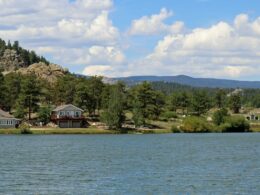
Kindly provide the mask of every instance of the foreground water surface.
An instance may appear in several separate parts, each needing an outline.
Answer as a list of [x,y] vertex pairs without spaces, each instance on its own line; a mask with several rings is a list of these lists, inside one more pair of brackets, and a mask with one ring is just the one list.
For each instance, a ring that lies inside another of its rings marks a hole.
[[260,194],[260,134],[181,134],[177,135],[166,134],[164,135],[67,135],[33,136],[0,136],[0,194],[56,194],[164,194]]

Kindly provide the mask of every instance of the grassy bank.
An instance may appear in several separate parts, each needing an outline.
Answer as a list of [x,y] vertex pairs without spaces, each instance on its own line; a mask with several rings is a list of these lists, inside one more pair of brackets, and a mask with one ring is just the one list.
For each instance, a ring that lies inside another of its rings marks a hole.
[[252,123],[250,127],[251,131],[254,132],[260,132],[260,123]]
[[[30,129],[33,135],[34,134],[38,135],[51,134],[115,134],[118,132],[109,130],[94,128],[95,127],[91,127],[89,128],[74,128],[70,129],[54,128],[32,128]],[[0,129],[0,134],[21,134],[20,130],[18,129]]]
[[103,129],[99,129],[91,127],[89,128],[74,128],[70,129],[54,128],[31,128],[32,133],[35,134],[116,134],[116,131],[107,130]]
[[[93,128],[84,128],[70,129],[50,128],[32,128],[30,129],[33,135],[52,135],[58,134],[62,135],[71,134],[94,134],[92,135],[99,134],[118,134],[118,132],[117,131],[101,129]],[[149,130],[139,130],[129,131],[128,134],[160,134],[171,133],[171,130],[165,129],[153,129]],[[3,134],[9,135],[7,134],[13,135],[17,135],[21,134],[20,130],[16,129],[0,129],[0,134],[5,135]]]
[[[102,129],[94,127],[91,127],[87,128],[73,128],[69,129],[57,128],[32,128],[30,129],[32,133],[32,134],[39,135],[63,134],[114,134],[118,134],[118,131],[117,131]],[[154,129],[144,129],[130,130],[129,129],[128,134],[163,134],[172,133],[171,127],[174,125],[177,126],[181,124],[177,122],[169,122],[155,121],[151,121],[151,124],[154,125]],[[17,135],[21,134],[21,133],[19,129],[0,129],[0,134],[6,134],[6,135],[10,134]],[[260,132],[260,123],[258,124],[251,124],[251,131],[254,132]]]

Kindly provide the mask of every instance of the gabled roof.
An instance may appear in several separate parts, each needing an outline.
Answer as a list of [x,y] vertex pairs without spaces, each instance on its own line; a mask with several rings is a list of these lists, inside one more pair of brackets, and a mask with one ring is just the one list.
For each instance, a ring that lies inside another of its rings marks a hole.
[[67,104],[69,105],[63,105],[59,106],[53,110],[55,112],[63,110],[65,110],[70,107],[71,107],[75,110],[78,110],[84,112],[84,110],[82,110],[82,109],[75,106],[71,104]]
[[14,119],[15,117],[10,114],[9,113],[4,111],[1,109],[0,110],[0,119],[6,119],[4,118],[10,119]]

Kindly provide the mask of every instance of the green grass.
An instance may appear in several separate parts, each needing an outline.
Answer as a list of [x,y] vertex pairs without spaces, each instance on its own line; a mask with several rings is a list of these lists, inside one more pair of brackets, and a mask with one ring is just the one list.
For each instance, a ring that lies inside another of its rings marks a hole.
[[19,129],[0,129],[0,134],[4,135],[3,134],[9,135],[7,134],[21,134]]
[[115,134],[118,132],[111,130],[100,129],[93,127],[89,127],[91,128],[67,128],[69,129],[63,128],[31,128],[31,130],[33,133],[34,134]]
[[260,132],[260,124],[258,123],[251,123],[250,126],[251,131],[254,132]]
[[[91,128],[75,128],[71,129],[55,128],[31,128],[32,134],[40,135],[49,134],[115,134],[118,132],[111,130],[100,129],[93,127],[89,127]],[[20,130],[18,129],[0,129],[0,134],[21,134]]]
[[163,129],[167,131],[171,130],[172,126],[180,126],[181,124],[181,122],[177,120],[178,121],[171,121],[167,122],[163,121],[151,121],[150,123],[153,125],[158,126],[160,130],[164,130]]
[[[86,128],[73,128],[69,129],[61,128],[31,128],[32,133],[36,135],[40,135],[63,134],[118,134],[118,131],[109,130],[96,128],[91,126],[92,127]],[[130,134],[139,134],[137,133],[144,134],[163,134],[172,133],[171,128],[174,124],[174,126],[178,126],[180,125],[180,121],[165,122],[163,121],[152,121],[148,122],[156,127],[154,129],[134,130],[127,132]],[[21,134],[19,129],[0,129],[0,134],[15,134],[13,135]],[[252,123],[251,126],[251,130],[254,132],[260,132],[260,123]]]

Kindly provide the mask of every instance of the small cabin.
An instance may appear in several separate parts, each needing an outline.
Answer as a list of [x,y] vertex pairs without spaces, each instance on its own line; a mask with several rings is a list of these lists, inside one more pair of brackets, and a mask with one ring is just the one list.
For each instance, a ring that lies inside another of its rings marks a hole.
[[1,109],[0,110],[0,129],[3,128],[1,129],[5,128],[3,129],[8,128],[18,128],[19,125],[21,120],[16,118],[7,112],[6,112]]
[[51,121],[61,128],[81,128],[84,126],[85,118],[83,114],[84,112],[82,109],[75,106],[71,104],[67,104],[69,105],[63,105],[58,107],[52,111],[51,116]]
[[249,114],[247,117],[246,115],[247,120],[253,121],[257,121],[260,120],[260,114],[253,113]]

